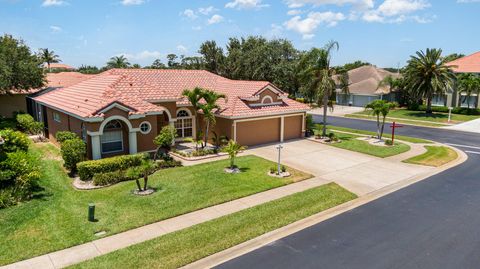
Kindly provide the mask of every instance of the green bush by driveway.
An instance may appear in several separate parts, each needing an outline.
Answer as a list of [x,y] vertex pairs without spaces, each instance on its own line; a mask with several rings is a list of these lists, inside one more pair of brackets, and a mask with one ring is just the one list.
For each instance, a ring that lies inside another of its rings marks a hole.
[[[267,171],[274,163],[255,156],[238,157],[237,164],[244,172],[238,174],[226,174],[222,171],[229,163],[225,160],[187,167],[181,167],[161,170],[149,177],[149,186],[157,190],[154,194],[144,197],[135,196],[131,192],[136,189],[134,181],[123,182],[103,189],[84,191],[78,191],[74,189],[62,166],[58,148],[48,144],[33,144],[29,153],[40,159],[40,168],[42,177],[39,183],[44,190],[37,198],[19,205],[0,210],[0,234],[2,238],[0,246],[0,265],[6,264],[97,239],[95,232],[104,231],[109,235],[235,199],[311,177],[309,175],[290,168],[289,171],[294,175],[285,179],[274,178],[267,175]],[[98,222],[87,222],[87,207],[90,202],[95,203]]]

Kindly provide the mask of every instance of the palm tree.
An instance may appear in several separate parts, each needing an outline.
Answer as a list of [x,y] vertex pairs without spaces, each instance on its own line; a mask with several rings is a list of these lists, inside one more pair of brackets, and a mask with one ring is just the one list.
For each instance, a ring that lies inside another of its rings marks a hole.
[[319,106],[323,106],[323,127],[322,136],[326,136],[327,128],[326,124],[327,114],[327,109],[330,96],[336,91],[336,84],[332,76],[335,76],[335,69],[330,66],[331,53],[333,49],[339,49],[339,44],[335,41],[329,41],[322,49],[316,48],[312,49],[302,57],[300,65],[305,67],[300,74],[304,83],[303,88],[312,93],[314,100]]
[[466,97],[467,105],[468,109],[470,109],[470,98],[474,93],[478,94],[480,91],[480,78],[477,76],[471,73],[467,73],[463,74],[460,74],[457,81],[458,89],[459,94],[464,93],[465,99]]
[[432,99],[435,94],[445,94],[447,90],[451,88],[455,77],[451,69],[451,67],[446,65],[446,60],[442,56],[442,49],[427,49],[426,52],[417,50],[416,55],[412,55],[407,65],[405,72],[405,78],[406,86],[416,95],[426,99],[427,103],[426,114],[432,114]]
[[[200,108],[200,101],[203,97],[203,95],[205,91],[204,89],[199,87],[195,87],[193,90],[185,89],[182,93],[183,96],[185,96],[192,106],[194,113],[194,123],[197,129],[198,127],[198,111]],[[197,134],[194,135],[197,136]]]
[[111,57],[109,61],[107,63],[107,68],[128,68],[130,65],[127,58],[123,55],[119,55],[121,56],[115,56]]
[[242,146],[234,141],[235,140],[230,140],[228,143],[222,150],[223,151],[227,153],[228,153],[230,161],[230,169],[234,169],[235,167],[235,158],[239,152],[240,152],[246,149],[247,148],[246,146]]
[[[365,106],[366,110],[371,110],[372,114],[376,116],[377,124],[377,137],[380,141],[382,139],[386,117],[388,115],[389,111],[395,107],[395,104],[384,100],[374,100]],[[380,123],[380,115],[382,115],[382,123]]]
[[346,104],[346,97],[347,99],[350,94],[349,89],[350,84],[349,75],[347,71],[345,71],[338,75],[339,80],[339,84],[338,85],[340,92],[344,97],[344,101]]
[[56,55],[54,51],[48,49],[48,48],[44,48],[39,50],[39,56],[42,61],[47,64],[47,67],[50,72],[50,64],[53,63],[57,63],[61,61],[58,55]]
[[202,97],[205,102],[204,104],[200,104],[200,108],[203,112],[204,120],[206,124],[204,135],[204,145],[206,146],[208,141],[209,133],[209,129],[215,125],[216,121],[215,115],[215,111],[220,109],[220,107],[217,103],[218,100],[222,98],[226,100],[226,96],[224,94],[220,94],[210,90],[205,90],[202,95]]

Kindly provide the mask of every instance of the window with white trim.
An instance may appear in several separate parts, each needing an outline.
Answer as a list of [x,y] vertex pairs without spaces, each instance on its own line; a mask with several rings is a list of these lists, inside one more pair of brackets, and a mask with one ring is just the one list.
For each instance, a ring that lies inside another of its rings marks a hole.
[[101,145],[102,153],[106,153],[123,152],[123,139],[122,124],[117,120],[112,120],[105,126],[104,131],[102,136],[101,134]]
[[271,96],[267,95],[263,97],[261,101],[262,104],[269,104],[273,103],[273,98]]
[[177,119],[175,123],[174,124],[175,130],[176,128],[177,137],[181,138],[192,137],[193,135],[193,119],[191,115],[185,110],[179,110],[177,113]]
[[53,120],[59,123],[61,123],[61,118],[59,113],[55,112],[53,112]]
[[150,133],[151,129],[151,124],[149,122],[145,121],[140,124],[140,131],[142,134],[146,134]]

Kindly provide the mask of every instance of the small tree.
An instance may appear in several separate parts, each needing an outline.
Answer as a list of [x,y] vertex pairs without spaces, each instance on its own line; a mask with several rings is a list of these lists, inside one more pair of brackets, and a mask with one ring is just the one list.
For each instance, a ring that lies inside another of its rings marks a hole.
[[230,140],[227,145],[223,148],[223,151],[229,154],[230,164],[230,168],[233,169],[235,168],[235,159],[237,155],[239,152],[244,150],[248,147],[244,146],[242,146],[234,141],[235,140]]
[[176,131],[174,127],[170,125],[166,125],[168,126],[163,127],[160,132],[159,135],[157,135],[153,141],[154,143],[157,147],[157,149],[155,153],[154,160],[156,160],[161,149],[165,150],[165,152],[168,152],[171,148],[171,147],[175,140],[176,135]]
[[[384,100],[374,100],[365,106],[366,110],[371,110],[371,113],[376,116],[377,124],[377,137],[380,141],[382,139],[386,117],[388,115],[389,111],[395,107],[395,104]],[[380,114],[382,117],[382,122],[380,122]]]
[[77,163],[81,162],[85,160],[86,150],[86,146],[84,141],[78,138],[71,139],[64,141],[61,145],[61,152],[65,167],[70,170],[70,173],[73,174],[77,171]]

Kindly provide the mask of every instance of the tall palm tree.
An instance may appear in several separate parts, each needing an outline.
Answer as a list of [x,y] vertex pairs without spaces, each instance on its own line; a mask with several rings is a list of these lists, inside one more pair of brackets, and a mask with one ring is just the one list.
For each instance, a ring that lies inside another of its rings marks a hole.
[[335,49],[338,50],[340,45],[335,41],[330,41],[322,48],[313,48],[303,56],[299,64],[304,67],[300,74],[304,84],[302,87],[306,90],[311,93],[314,100],[319,106],[323,106],[323,127],[322,136],[326,136],[326,128],[327,110],[330,96],[332,96],[336,89],[336,83],[332,77],[335,75],[335,69],[330,66],[331,51]]
[[480,77],[477,76],[471,73],[464,73],[466,74],[461,74],[459,75],[457,80],[458,90],[459,94],[464,93],[465,99],[466,97],[467,105],[468,109],[470,109],[470,97],[474,94],[478,94],[480,91]]
[[111,57],[109,61],[107,63],[107,68],[126,68],[130,67],[130,63],[129,63],[127,58],[123,55],[119,55],[121,56],[115,56]]
[[[185,96],[192,106],[194,115],[194,123],[197,129],[198,127],[198,111],[200,108],[200,101],[203,97],[205,90],[199,87],[195,87],[193,90],[185,89],[182,93],[183,96]],[[198,139],[197,134],[194,134],[196,139]]]
[[204,140],[204,144],[207,145],[209,134],[209,129],[214,126],[216,122],[215,113],[220,107],[216,102],[220,99],[226,99],[226,96],[224,94],[220,94],[210,90],[205,90],[202,95],[202,97],[205,102],[206,103],[200,104],[200,109],[202,110],[206,126],[205,127]]
[[427,104],[426,113],[431,115],[432,111],[432,99],[435,94],[445,94],[452,86],[455,77],[451,69],[451,67],[446,65],[446,61],[444,57],[442,57],[442,49],[426,49],[426,52],[417,50],[416,55],[412,55],[407,65],[405,72],[405,78],[406,86],[411,90],[413,94],[426,99]]
[[47,65],[48,70],[50,71],[50,64],[53,63],[57,63],[61,61],[58,55],[56,55],[54,51],[47,48],[43,48],[39,50],[39,54],[38,54],[43,63],[46,63]]

